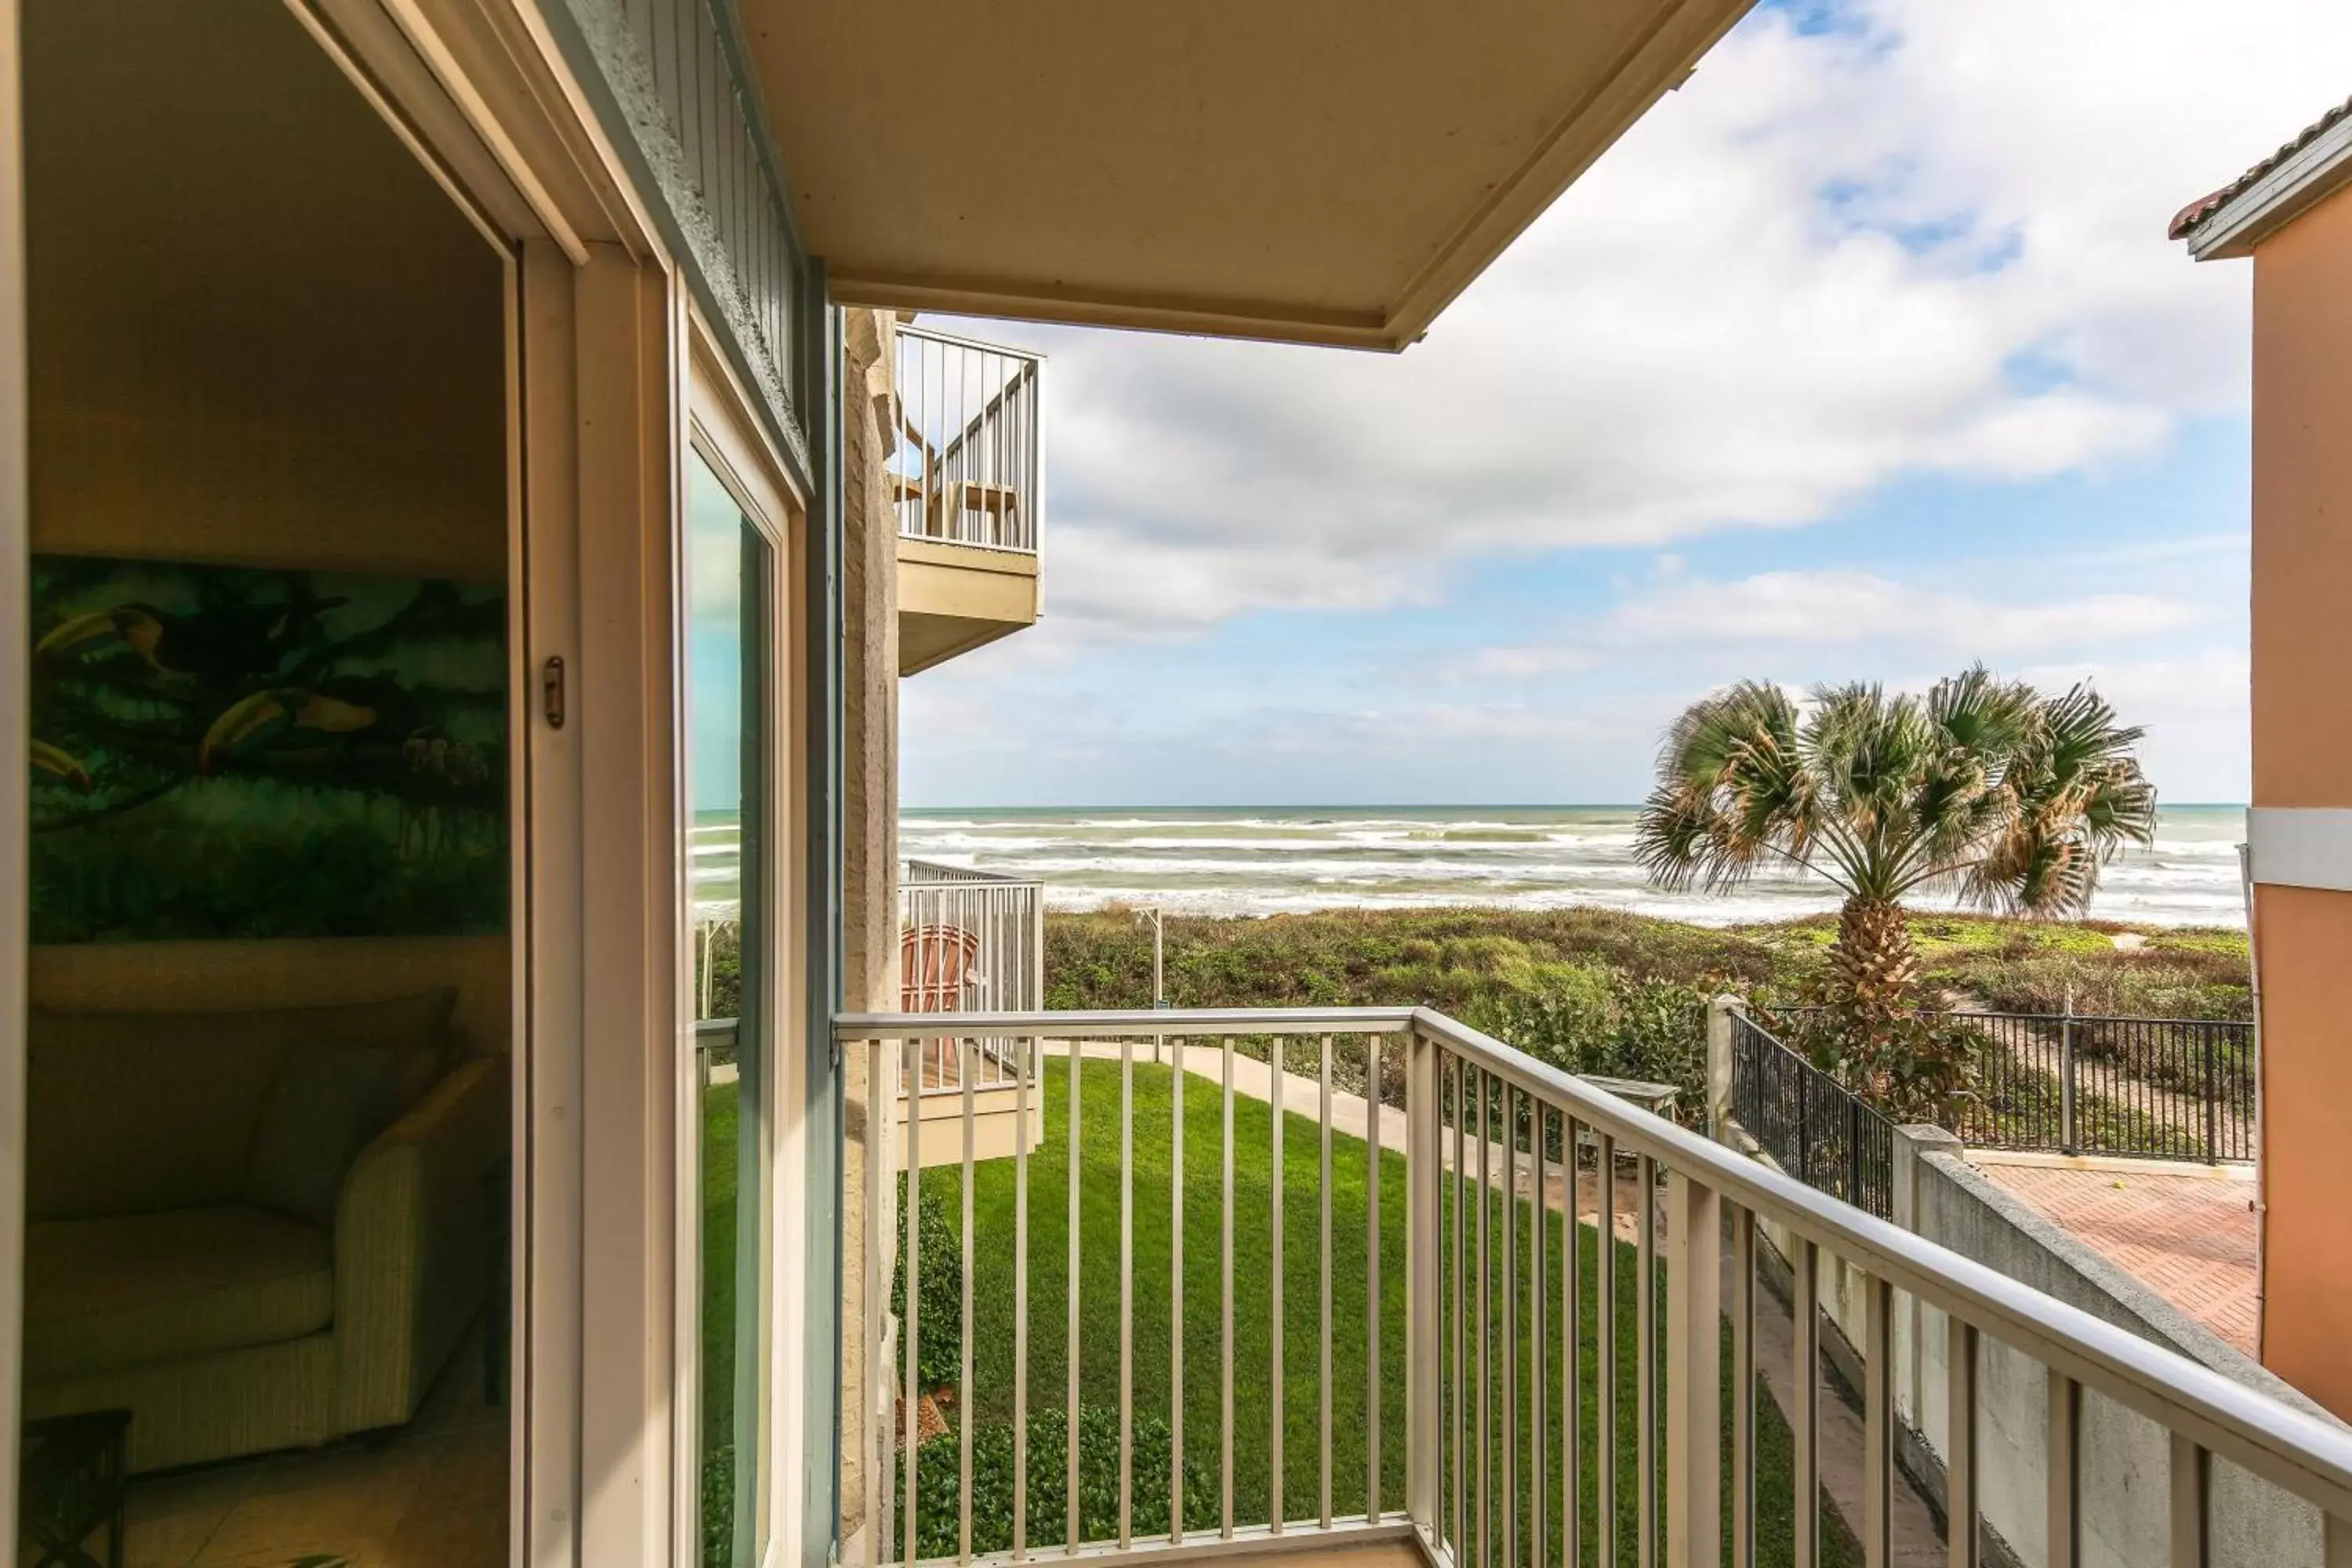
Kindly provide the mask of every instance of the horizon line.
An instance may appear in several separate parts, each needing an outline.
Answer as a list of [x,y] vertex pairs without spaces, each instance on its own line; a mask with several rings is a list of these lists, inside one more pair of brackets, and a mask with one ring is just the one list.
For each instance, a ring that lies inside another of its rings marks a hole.
[[[1640,810],[1643,803],[1637,801],[1523,802],[1445,802],[1401,800],[1351,803],[1311,802],[1254,802],[1233,804],[1168,802],[1148,805],[1126,803],[955,804],[915,806],[900,804],[900,815],[926,812],[1049,811],[1076,812],[1258,811],[1287,812],[1391,810],[1449,811]],[[2251,802],[2224,800],[2158,802],[2158,809],[2251,809]]]

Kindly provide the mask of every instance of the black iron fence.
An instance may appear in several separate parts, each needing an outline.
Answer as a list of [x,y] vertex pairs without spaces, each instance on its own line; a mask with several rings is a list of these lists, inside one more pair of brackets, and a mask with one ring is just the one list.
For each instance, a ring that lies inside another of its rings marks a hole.
[[2240,1021],[1959,1013],[1937,1016],[1981,1036],[1979,1093],[1953,1119],[1962,1141],[1982,1147],[2221,1162],[2255,1158],[2255,1068],[2252,1024]]
[[1783,1170],[1811,1186],[1883,1218],[1892,1218],[1893,1123],[1744,1014],[1732,1015],[1732,1115]]
[[[1922,1011],[1917,1016],[1975,1037],[1977,1070],[1973,1091],[1947,1107],[1937,1120],[1967,1144],[1985,1149],[2108,1155],[2218,1163],[2252,1161],[2256,1153],[2254,1032],[2251,1022],[2063,1014],[2044,1016],[1968,1011]],[[1790,1009],[1782,1015],[1794,1022],[1811,1016],[1811,1009]]]

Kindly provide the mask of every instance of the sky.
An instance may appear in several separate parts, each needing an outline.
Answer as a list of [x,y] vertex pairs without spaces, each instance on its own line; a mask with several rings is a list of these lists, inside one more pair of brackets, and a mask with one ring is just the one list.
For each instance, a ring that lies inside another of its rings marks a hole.
[[2052,687],[2088,679],[2147,734],[2141,758],[2164,798],[2188,804],[2247,798],[2248,262],[2191,263],[2166,222],[2352,92],[2352,5],[2323,0],[1845,0],[1759,7],[1399,356],[996,322],[946,324],[1047,354],[1042,619],[1035,626],[906,681],[901,697],[902,803],[919,806],[1631,802],[1646,793],[1660,732],[1687,702],[1739,678],[1923,686],[1975,660]]

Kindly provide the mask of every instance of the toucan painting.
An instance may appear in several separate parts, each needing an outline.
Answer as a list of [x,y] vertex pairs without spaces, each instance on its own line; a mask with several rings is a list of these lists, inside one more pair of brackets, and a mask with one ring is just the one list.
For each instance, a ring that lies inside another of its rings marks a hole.
[[500,585],[112,558],[37,555],[33,560],[30,790],[34,938],[47,942],[221,937],[492,933],[506,919],[506,606]]

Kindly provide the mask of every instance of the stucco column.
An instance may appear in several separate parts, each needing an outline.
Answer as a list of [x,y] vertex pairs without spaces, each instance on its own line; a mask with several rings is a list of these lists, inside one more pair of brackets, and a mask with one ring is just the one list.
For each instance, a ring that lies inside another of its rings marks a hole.
[[[898,639],[896,598],[896,524],[887,489],[887,436],[893,426],[894,321],[887,313],[852,310],[845,321],[843,654],[843,933],[845,1002],[850,1010],[893,1011],[898,1003],[897,842]],[[863,1050],[845,1053],[843,1074],[848,1100],[843,1183],[842,1532],[845,1542],[864,1523],[866,1409],[865,1342],[866,1187],[869,1150],[889,1168],[892,1146],[888,1117],[878,1129],[867,1125],[867,1066]]]
[[1743,999],[1727,994],[1717,996],[1709,1003],[1707,1026],[1706,1126],[1709,1138],[1721,1141],[1723,1124],[1729,1116],[1732,1085],[1733,1017],[1745,1010]]

